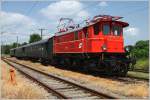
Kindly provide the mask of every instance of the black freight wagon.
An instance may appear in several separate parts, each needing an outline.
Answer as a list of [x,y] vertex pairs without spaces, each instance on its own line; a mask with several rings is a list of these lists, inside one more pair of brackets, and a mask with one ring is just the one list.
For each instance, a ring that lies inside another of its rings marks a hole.
[[10,56],[13,57],[15,56],[15,49],[14,48],[10,50]]
[[18,58],[22,58],[35,59],[43,61],[51,60],[53,56],[53,38],[50,38],[43,40],[29,44],[13,49],[10,50],[11,56],[14,56]]

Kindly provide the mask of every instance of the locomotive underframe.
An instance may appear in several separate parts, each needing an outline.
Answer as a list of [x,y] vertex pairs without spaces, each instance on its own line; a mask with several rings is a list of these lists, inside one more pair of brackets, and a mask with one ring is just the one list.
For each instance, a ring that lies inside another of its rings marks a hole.
[[60,64],[64,65],[64,64],[71,67],[77,67],[75,68],[85,69],[83,70],[87,71],[91,70],[104,72],[110,75],[114,75],[125,76],[127,73],[129,68],[129,64],[131,63],[130,59],[128,59],[124,53],[108,53],[102,52],[104,53],[83,53],[79,54],[81,53],[67,54],[68,53],[64,54],[55,54],[54,58],[58,64]]

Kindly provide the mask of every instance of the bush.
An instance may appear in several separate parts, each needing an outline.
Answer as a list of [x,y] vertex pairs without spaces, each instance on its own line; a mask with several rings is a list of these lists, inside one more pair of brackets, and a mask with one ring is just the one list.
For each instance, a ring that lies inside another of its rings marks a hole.
[[147,58],[141,58],[143,59],[138,59],[135,66],[135,69],[140,69],[148,72],[149,70],[149,59]]

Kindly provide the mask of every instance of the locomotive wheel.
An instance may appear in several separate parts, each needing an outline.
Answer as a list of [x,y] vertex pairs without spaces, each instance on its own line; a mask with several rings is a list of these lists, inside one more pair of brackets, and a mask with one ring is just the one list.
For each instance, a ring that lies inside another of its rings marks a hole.
[[50,65],[55,65],[53,66],[57,65],[57,61],[53,58],[50,63],[52,64]]
[[117,63],[119,62],[115,63],[116,62],[115,60],[113,64],[113,62],[109,63],[104,63],[105,66],[107,70],[107,74],[110,76],[111,75],[123,76],[122,77],[126,76],[128,71],[128,67],[127,64],[121,62]]
[[121,64],[120,67],[120,71],[119,69],[118,75],[124,77],[127,75],[128,69],[127,65],[125,64]]
[[75,59],[72,61],[72,69],[74,70],[78,70],[80,66],[80,61]]
[[109,75],[107,76],[112,76],[113,74],[113,67],[110,63],[106,62],[101,62],[100,64],[101,66],[104,70],[104,74]]
[[88,61],[83,61],[81,65],[81,70],[86,73],[89,73],[90,71],[88,65],[89,65]]
[[69,58],[65,58],[64,61],[64,67],[67,69],[71,69],[71,60]]
[[42,65],[47,66],[48,66],[48,63],[46,59],[42,59],[41,57],[40,61]]

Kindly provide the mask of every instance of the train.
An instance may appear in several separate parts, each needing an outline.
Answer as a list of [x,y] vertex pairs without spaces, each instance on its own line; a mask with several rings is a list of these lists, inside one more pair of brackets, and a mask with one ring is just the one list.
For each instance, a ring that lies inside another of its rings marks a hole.
[[110,75],[126,76],[128,71],[131,67],[132,61],[126,54],[126,50],[124,48],[123,27],[124,28],[130,25],[126,22],[120,21],[122,17],[106,15],[96,15],[98,16],[94,16],[92,20],[88,21],[86,21],[86,25],[81,27],[78,25],[63,27],[64,28],[59,29],[59,31],[55,33],[55,35],[47,39],[32,43],[26,45],[11,49],[10,51],[10,55],[14,57],[20,58],[33,59],[41,61],[42,63],[47,62],[51,64],[53,64],[68,65],[65,67],[75,67],[86,70],[87,71],[93,70],[107,73]]

